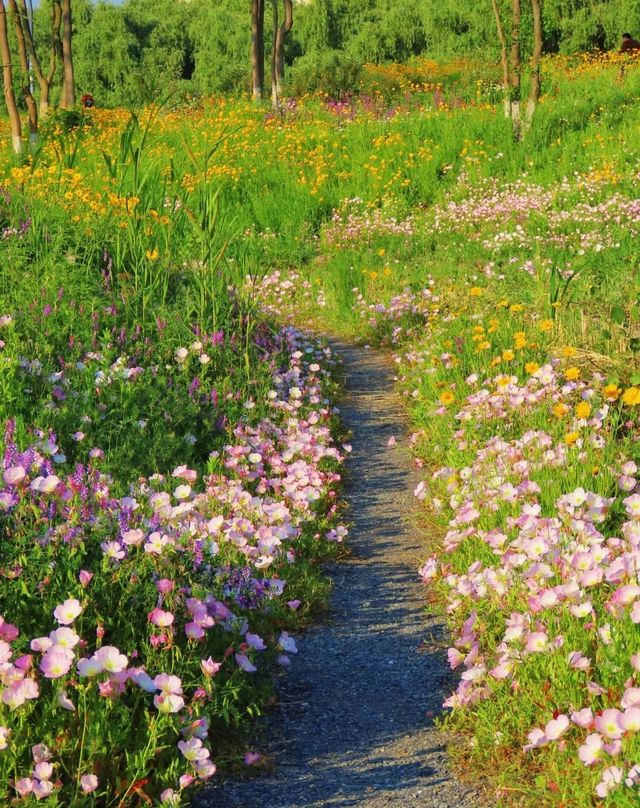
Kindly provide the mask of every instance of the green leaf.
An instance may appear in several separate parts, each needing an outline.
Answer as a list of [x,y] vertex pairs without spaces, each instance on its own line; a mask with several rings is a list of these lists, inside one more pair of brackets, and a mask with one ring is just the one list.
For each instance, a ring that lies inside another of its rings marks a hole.
[[623,325],[626,319],[625,311],[620,307],[617,306],[612,309],[611,314],[611,320],[615,323],[619,325]]
[[638,373],[631,376],[630,380],[631,384],[635,386],[640,384],[640,373]]

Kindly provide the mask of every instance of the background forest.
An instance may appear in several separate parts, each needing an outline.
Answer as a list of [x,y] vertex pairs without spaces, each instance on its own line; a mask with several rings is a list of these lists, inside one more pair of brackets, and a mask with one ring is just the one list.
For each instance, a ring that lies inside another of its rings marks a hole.
[[[74,57],[77,86],[81,92],[90,92],[101,106],[144,103],[171,85],[182,93],[241,92],[249,89],[249,3],[236,0],[127,0],[121,5],[74,0]],[[289,85],[294,92],[327,88],[348,91],[356,85],[363,62],[403,62],[424,55],[434,58],[483,53],[499,60],[490,1],[461,3],[453,0],[311,0],[296,4],[295,23],[285,46]],[[640,0],[545,0],[545,53],[616,48],[623,30],[640,31]],[[35,39],[45,61],[49,47],[49,2],[45,0],[35,12]]]

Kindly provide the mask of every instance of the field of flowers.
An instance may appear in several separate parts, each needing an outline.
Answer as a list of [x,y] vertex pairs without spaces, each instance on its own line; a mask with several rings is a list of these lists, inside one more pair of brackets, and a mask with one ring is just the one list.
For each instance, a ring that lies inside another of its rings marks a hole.
[[545,95],[531,137],[518,144],[496,110],[496,77],[464,63],[371,71],[372,94],[350,99],[301,98],[276,117],[244,101],[218,98],[187,108],[158,107],[138,113],[101,110],[52,119],[40,150],[22,166],[0,153],[0,411],[3,465],[0,492],[0,801],[58,806],[187,805],[191,788],[223,768],[260,762],[243,741],[243,729],[270,699],[273,671],[297,651],[293,634],[324,605],[328,587],[318,563],[340,552],[339,470],[345,454],[332,405],[336,392],[331,352],[294,327],[311,323],[392,348],[415,430],[410,443],[426,478],[416,491],[425,538],[424,578],[432,605],[446,614],[453,638],[448,660],[462,677],[446,705],[460,764],[486,776],[500,804],[636,806],[640,779],[640,513],[638,432],[640,327],[638,263],[640,155],[640,69],[630,64],[622,76],[617,58],[549,59],[544,68]]

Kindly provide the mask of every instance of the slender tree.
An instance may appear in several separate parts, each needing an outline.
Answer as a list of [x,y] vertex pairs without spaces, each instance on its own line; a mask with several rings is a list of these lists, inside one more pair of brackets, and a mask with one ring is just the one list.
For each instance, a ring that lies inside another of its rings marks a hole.
[[72,15],[71,0],[60,0],[62,19],[62,55],[63,81],[61,107],[65,109],[72,108],[75,104],[75,93],[72,48]]
[[525,120],[525,128],[527,129],[531,126],[533,119],[539,100],[541,91],[540,66],[543,50],[543,31],[542,8],[541,0],[531,0],[533,16],[533,53],[531,65],[531,77],[530,90],[527,105]]
[[283,0],[284,8],[284,16],[282,24],[274,26],[274,47],[272,57],[274,64],[271,72],[275,74],[276,94],[278,98],[282,96],[285,69],[284,52],[285,41],[293,26],[293,0]]
[[[17,0],[23,25],[23,30],[29,55],[30,62],[39,86],[39,117],[44,117],[49,113],[50,93],[56,70],[58,53],[61,49],[60,31],[62,19],[61,5],[57,2],[51,2],[50,54],[48,71],[45,73],[35,47],[32,32],[28,20],[28,14],[25,0]],[[56,44],[60,42],[60,48]]]
[[31,90],[30,68],[23,20],[15,0],[8,0],[8,6],[15,30],[21,76],[21,93],[27,109],[29,127],[30,145],[35,148],[38,138],[38,113],[36,103]]
[[8,35],[8,30],[4,0],[0,0],[0,56],[2,60],[4,93],[6,105],[10,121],[13,151],[19,155],[22,150],[22,134],[21,123],[13,87],[13,73]]
[[251,0],[251,54],[252,76],[252,94],[255,101],[261,100],[263,96],[264,86],[264,24],[265,0]]
[[530,64],[530,87],[524,117],[521,110],[522,96],[522,76],[524,69],[522,58],[522,45],[521,36],[522,14],[521,0],[511,0],[511,18],[510,41],[507,40],[506,30],[501,15],[498,0],[491,0],[498,39],[500,44],[503,81],[504,115],[512,122],[514,138],[519,139],[530,129],[540,96],[541,87],[540,80],[540,64],[543,45],[542,0],[530,0],[533,19],[533,39],[532,56]]

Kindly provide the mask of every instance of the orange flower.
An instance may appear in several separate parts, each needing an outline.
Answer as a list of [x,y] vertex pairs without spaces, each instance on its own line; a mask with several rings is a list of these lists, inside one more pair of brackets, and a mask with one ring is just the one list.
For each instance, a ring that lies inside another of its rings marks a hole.
[[583,419],[588,418],[591,412],[591,407],[589,403],[584,400],[577,405],[576,410],[576,415],[579,419]]
[[640,404],[640,389],[636,387],[631,387],[626,390],[623,395],[622,399],[625,405],[634,406]]

